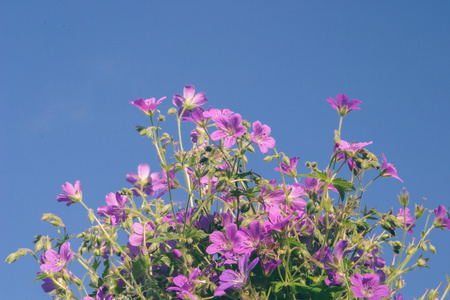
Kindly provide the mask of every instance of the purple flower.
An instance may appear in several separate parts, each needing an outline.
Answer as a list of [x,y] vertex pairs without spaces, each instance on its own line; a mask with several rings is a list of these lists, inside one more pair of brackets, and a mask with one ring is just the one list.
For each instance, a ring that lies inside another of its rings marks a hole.
[[178,292],[177,293],[177,297],[181,299],[185,299],[185,297],[187,297],[192,300],[198,299],[198,297],[192,294],[194,291],[195,286],[195,282],[197,278],[201,273],[200,269],[197,268],[196,267],[190,275],[188,280],[184,275],[180,275],[176,276],[173,280],[173,282],[177,287],[170,287],[165,290],[169,291],[173,291],[171,290],[180,291]]
[[118,192],[114,193],[110,193],[106,196],[105,200],[109,206],[104,206],[98,207],[97,211],[97,215],[105,217],[108,215],[111,217],[111,224],[114,226],[119,224],[120,220],[125,221],[126,217],[126,213],[125,210],[126,206],[125,204],[128,200],[127,196],[122,195]]
[[435,218],[434,225],[437,229],[438,228],[444,229],[445,228],[450,230],[450,220],[447,216],[446,218],[446,213],[447,211],[445,207],[441,205],[440,205],[434,210],[435,214]]
[[187,85],[184,87],[183,96],[175,94],[173,98],[173,104],[180,108],[179,113],[180,115],[184,108],[185,112],[182,117],[189,117],[189,111],[197,107],[202,105],[208,101],[204,92],[201,92],[195,95],[195,87],[192,85]]
[[163,177],[161,179],[154,183],[154,185],[153,189],[158,190],[162,190],[157,196],[157,198],[161,198],[167,191],[168,193],[169,185],[169,181],[170,183],[170,188],[173,189],[177,188],[179,185],[179,183],[176,178],[175,173],[176,169],[174,165],[173,168],[168,172],[169,176],[169,178],[167,178],[167,173],[165,169],[161,167],[161,173]]
[[[133,173],[131,172],[126,175],[126,179],[129,183],[134,184],[136,189],[141,190],[145,187],[145,192],[148,196],[152,196],[156,194],[156,189],[153,184],[161,179],[160,173],[156,172],[150,174],[150,166],[147,164],[140,164],[138,167],[138,174]],[[137,191],[133,190],[134,195],[137,196],[140,194]]]
[[84,297],[83,300],[111,300],[113,299],[113,295],[109,295],[105,297],[103,289],[107,287],[107,285],[103,285],[105,286],[100,287],[97,292],[96,297],[95,299],[91,297]]
[[52,249],[46,251],[42,259],[44,263],[40,265],[41,272],[47,272],[49,271],[54,273],[62,270],[67,264],[75,255],[75,253],[70,253],[70,242],[65,242],[60,248],[60,252],[59,254]]
[[380,172],[381,176],[386,177],[392,177],[397,179],[403,182],[403,180],[398,177],[396,168],[391,164],[389,163],[387,163],[385,155],[383,153],[383,159],[384,161]]
[[382,297],[387,297],[390,291],[388,287],[384,285],[379,285],[379,276],[372,274],[365,274],[364,277],[358,273],[351,277],[351,281],[354,286],[350,287],[354,293],[356,297],[362,298],[366,298],[370,300],[378,300]]
[[221,274],[219,278],[220,280],[219,285],[216,289],[214,293],[215,296],[220,296],[225,294],[225,290],[232,287],[234,288],[238,288],[247,281],[251,271],[256,265],[259,261],[259,258],[254,259],[248,266],[249,255],[245,254],[239,261],[239,272],[231,270],[226,270]]
[[[129,236],[129,241],[131,245],[136,246],[143,244],[144,238],[144,227],[142,224],[138,223],[133,223],[133,226],[132,226],[134,233]],[[145,229],[146,233],[149,231],[154,231],[155,227],[155,225],[150,221],[146,224]],[[146,237],[150,236],[147,233]]]
[[281,211],[281,205],[285,199],[285,195],[283,190],[282,189],[278,189],[273,191],[269,190],[264,184],[261,189],[261,197],[263,206],[265,211],[272,215],[279,215]]
[[269,136],[271,131],[270,127],[266,125],[262,125],[259,121],[255,121],[252,126],[254,131],[250,134],[252,142],[256,144],[260,147],[260,151],[264,154],[268,153],[268,148],[274,148],[275,146],[275,142],[274,138],[270,137]]
[[[289,165],[284,164],[286,163],[281,163],[281,168],[282,172],[287,175],[293,177],[294,177],[298,174],[297,173],[296,167],[299,160],[299,157],[293,157],[289,159]],[[273,170],[277,171],[281,171],[279,167],[277,167]]]
[[351,144],[344,140],[341,140],[339,146],[338,145],[338,150],[347,153],[347,155],[348,155],[353,158],[356,157],[360,150],[364,148],[364,147],[373,143],[372,141],[368,142],[354,143],[353,141]]
[[217,109],[211,108],[207,110],[209,111],[204,111],[203,114],[204,118],[205,117],[211,118],[215,123],[217,117],[220,116],[228,117],[234,113],[228,109]]
[[237,234],[242,237],[235,243],[234,247],[234,251],[240,254],[244,253],[245,254],[251,254],[252,250],[256,250],[261,241],[264,237],[264,235],[261,231],[261,225],[259,221],[255,220],[249,224],[248,229],[244,227],[240,228]]
[[153,116],[157,106],[162,103],[162,101],[167,98],[166,97],[162,97],[157,101],[155,103],[155,98],[152,98],[144,100],[143,98],[140,98],[134,101],[130,101],[130,104],[133,104],[148,116]]
[[246,127],[241,124],[242,119],[240,114],[234,114],[229,119],[226,117],[220,115],[215,119],[216,125],[219,129],[211,134],[211,139],[215,141],[217,140],[224,139],[224,146],[228,148],[232,147],[236,142],[236,138],[242,136],[246,132]]
[[336,98],[336,102],[333,98],[328,97],[327,100],[333,108],[337,110],[340,116],[342,117],[349,113],[350,111],[354,110],[358,110],[361,108],[357,106],[361,104],[361,101],[354,99],[355,100],[348,101],[348,96],[344,94],[338,94]]
[[41,286],[45,293],[49,293],[57,289],[58,289],[58,285],[55,282],[51,277],[47,277],[47,278],[42,279],[44,283]]
[[412,230],[416,225],[414,224],[415,220],[410,214],[410,210],[409,209],[405,207],[406,208],[400,208],[399,212],[397,216],[397,220],[404,226],[405,225],[407,226],[403,229],[408,229],[407,233],[410,234],[412,234],[413,230]]
[[60,202],[67,202],[66,206],[70,206],[71,204],[80,202],[82,198],[82,193],[79,180],[75,181],[75,186],[68,182],[62,185],[62,189],[67,194],[59,194],[57,197],[57,201]]
[[226,228],[226,232],[225,236],[221,231],[215,231],[210,234],[209,238],[212,243],[211,245],[207,247],[206,251],[208,254],[223,253],[225,258],[230,259],[234,258],[235,254],[233,253],[234,245],[238,243],[243,238],[239,235],[237,235],[238,230],[237,229],[237,225],[231,222]]

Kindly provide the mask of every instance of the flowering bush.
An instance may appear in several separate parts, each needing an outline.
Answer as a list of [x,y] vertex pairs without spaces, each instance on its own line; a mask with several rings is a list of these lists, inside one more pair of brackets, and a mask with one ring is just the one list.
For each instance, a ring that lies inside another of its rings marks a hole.
[[[428,259],[423,256],[426,251],[436,252],[428,237],[432,229],[450,229],[450,222],[446,208],[441,205],[433,211],[416,204],[411,214],[408,192],[404,191],[399,195],[400,209],[383,213],[362,205],[364,193],[372,183],[383,176],[401,180],[396,169],[384,156],[381,165],[378,156],[366,149],[372,142],[356,143],[343,140],[341,130],[343,118],[351,111],[360,109],[361,102],[340,94],[327,100],[340,116],[339,129],[335,131],[334,150],[327,166],[319,168],[316,162],[305,162],[310,174],[297,174],[298,157],[290,157],[276,150],[270,127],[258,121],[251,123],[230,110],[201,107],[208,101],[205,93],[196,93],[193,85],[184,86],[183,96],[176,94],[173,99],[174,106],[167,111],[177,122],[178,132],[175,136],[165,132],[161,127],[166,118],[157,110],[165,98],[137,99],[131,103],[149,117],[151,127],[137,126],[138,133],[151,139],[159,161],[158,167],[140,164],[136,173],[130,173],[125,177],[131,186],[106,195],[106,205],[98,207],[96,213],[84,203],[80,182],[66,183],[56,201],[85,206],[89,219],[94,225],[76,236],[80,245],[76,252],[72,252],[65,224],[54,214],[44,214],[41,218],[57,228],[61,238],[35,236],[35,251],[23,248],[7,257],[9,264],[29,252],[41,265],[37,278],[43,281],[42,288],[46,292],[65,299],[235,299],[404,299],[399,292],[405,284],[402,275],[418,267],[425,267]],[[259,175],[251,166],[249,157],[256,147],[263,153],[273,152],[263,160],[273,164],[282,182]],[[181,124],[193,123],[188,151],[181,133]],[[69,271],[72,261],[76,261],[88,271],[82,278]],[[436,299],[439,293],[436,289],[424,294],[420,299]],[[419,238],[406,245],[406,234],[420,233]],[[389,265],[382,257],[392,250],[395,260]],[[416,227],[417,219],[426,218],[425,228],[420,231]],[[450,288],[447,284],[441,299],[445,297]]]

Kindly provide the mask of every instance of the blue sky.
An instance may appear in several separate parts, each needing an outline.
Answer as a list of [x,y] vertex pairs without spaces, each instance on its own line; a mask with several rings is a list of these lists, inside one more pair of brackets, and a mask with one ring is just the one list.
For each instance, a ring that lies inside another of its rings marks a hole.
[[[55,201],[63,182],[81,180],[85,202],[94,208],[104,204],[105,195],[127,186],[125,174],[136,171],[138,163],[149,163],[153,171],[157,170],[156,156],[148,141],[133,130],[136,125],[147,125],[145,116],[127,102],[133,99],[168,96],[162,111],[169,109],[173,94],[181,93],[184,85],[193,84],[207,95],[209,106],[232,109],[251,122],[258,120],[270,126],[279,150],[302,161],[318,161],[323,168],[332,150],[333,131],[338,125],[338,116],[325,99],[343,93],[362,101],[361,111],[353,112],[344,120],[343,139],[361,142],[374,141],[368,149],[394,163],[404,184],[394,179],[378,180],[366,195],[367,206],[382,209],[399,208],[397,196],[405,186],[408,190],[412,201],[420,204],[425,196],[427,207],[449,206],[448,181],[450,134],[449,102],[450,64],[450,3],[446,1],[375,1],[188,1],[5,1],[0,1],[0,137],[0,188],[3,207],[0,220],[1,258],[22,247],[32,247],[33,236],[39,234],[57,235],[51,226],[40,220],[41,213],[52,212],[61,217],[73,234],[83,231],[90,225],[81,206],[67,207]],[[0,299],[49,299],[38,283],[31,283],[39,267],[30,256],[10,265],[0,264]],[[436,256],[428,253],[430,269],[424,269],[407,276],[406,299],[421,297],[426,288],[435,288],[449,272],[450,232],[435,231],[431,238],[438,251]],[[269,173],[274,166],[257,162],[263,157],[256,155],[254,169]]]

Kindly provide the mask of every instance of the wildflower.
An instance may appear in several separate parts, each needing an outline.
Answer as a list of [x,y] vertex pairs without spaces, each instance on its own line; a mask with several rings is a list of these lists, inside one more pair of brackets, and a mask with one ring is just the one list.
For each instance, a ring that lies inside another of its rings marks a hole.
[[[281,168],[281,169],[283,173],[289,176],[294,177],[297,175],[297,169],[296,171],[297,164],[299,160],[299,157],[293,157],[289,159],[289,165],[284,164],[286,163],[281,163]],[[279,167],[277,167],[273,170],[277,171],[281,171]]]
[[225,294],[225,290],[232,287],[234,288],[238,288],[247,281],[249,275],[251,271],[256,265],[259,261],[259,258],[254,259],[248,266],[248,260],[250,255],[246,254],[239,261],[239,272],[231,270],[226,270],[220,275],[219,280],[220,278],[219,287],[214,291],[214,296],[220,296]]
[[152,98],[144,100],[143,98],[140,98],[134,101],[129,101],[131,102],[129,103],[134,105],[138,108],[145,114],[150,117],[153,116],[157,106],[162,103],[162,101],[167,97],[163,97],[156,101],[155,102],[155,98]]
[[401,226],[405,226],[404,229],[408,229],[407,233],[410,234],[412,234],[413,230],[412,230],[416,225],[414,224],[415,220],[410,214],[410,210],[406,207],[404,208],[400,208],[397,216],[397,220],[403,225]]
[[[133,173],[131,172],[126,175],[126,179],[129,183],[134,184],[136,189],[140,190],[144,189],[146,194],[149,196],[155,195],[157,191],[153,184],[161,179],[160,173],[156,172],[150,174],[150,166],[147,164],[140,164],[138,167],[138,174]],[[140,194],[135,190],[133,190],[134,195],[137,196]]]
[[67,202],[66,206],[70,206],[71,204],[80,202],[82,199],[82,193],[79,180],[75,181],[75,186],[68,182],[62,185],[62,188],[65,193],[66,194],[59,194],[57,197],[57,201],[60,202]]
[[280,214],[281,208],[281,204],[285,199],[285,195],[283,190],[279,189],[272,191],[269,189],[264,185],[261,189],[261,197],[264,209],[267,212],[269,212],[269,214],[276,215]]
[[96,297],[95,299],[92,297],[84,297],[83,300],[112,300],[113,299],[113,295],[109,295],[105,297],[103,289],[107,287],[107,285],[103,285],[105,286],[100,287],[97,292]]
[[210,234],[209,238],[212,244],[207,247],[206,251],[208,254],[223,253],[225,258],[233,258],[234,254],[233,251],[235,243],[236,245],[243,237],[237,234],[238,230],[237,229],[237,224],[232,223],[225,227],[226,232],[225,236],[221,231],[215,231]]
[[157,196],[157,198],[161,198],[167,191],[168,193],[169,185],[169,181],[170,183],[170,188],[173,189],[177,188],[179,186],[179,182],[178,181],[175,177],[175,173],[176,169],[174,165],[173,168],[169,171],[168,172],[169,177],[167,179],[167,171],[163,168],[161,168],[161,173],[163,177],[161,179],[154,183],[154,185],[153,189],[158,190],[162,190]]
[[115,226],[121,221],[119,220],[125,221],[126,217],[125,207],[126,207],[125,203],[126,203],[128,199],[126,196],[122,195],[118,192],[114,193],[110,193],[106,196],[105,200],[109,206],[102,206],[97,208],[97,214],[100,216],[106,217],[108,214],[111,218],[111,224]]
[[396,168],[391,164],[387,163],[384,153],[383,156],[384,161],[380,172],[381,176],[386,177],[392,177],[397,179],[403,182],[403,180],[398,177]]
[[332,98],[328,97],[327,100],[333,108],[337,110],[340,116],[342,117],[348,114],[350,111],[354,110],[358,110],[361,108],[357,106],[361,104],[361,101],[360,101],[356,99],[349,101],[348,100],[348,96],[344,94],[337,94],[336,101]]
[[195,87],[192,85],[187,85],[184,87],[183,96],[175,94],[173,98],[173,104],[179,107],[179,115],[184,109],[185,113],[184,112],[183,117],[189,116],[189,112],[195,108],[202,105],[208,101],[204,92],[202,92],[195,94]]
[[345,152],[347,155],[353,158],[355,158],[361,149],[365,148],[364,147],[373,143],[372,141],[368,142],[354,143],[353,141],[351,144],[344,140],[341,140],[338,147],[338,150],[341,151]]
[[211,118],[215,123],[217,117],[220,116],[228,117],[234,113],[234,112],[228,109],[217,109],[211,108],[207,110],[209,111],[204,111],[203,114],[204,118],[205,117]]
[[[40,265],[41,272],[58,272],[62,270],[67,264],[75,255],[75,253],[70,253],[70,242],[65,242],[60,248],[60,252],[59,254],[52,249],[46,251],[42,259],[44,263]],[[48,283],[50,282],[45,282]]]
[[362,298],[366,298],[370,300],[378,300],[382,297],[387,297],[389,294],[389,288],[385,285],[379,285],[379,280],[380,280],[378,276],[373,274],[365,274],[364,277],[361,274],[357,273],[351,277],[351,281],[354,286],[350,287],[354,293],[356,297]]
[[[133,223],[133,226],[132,226],[134,233],[129,236],[129,241],[131,245],[136,246],[143,244],[144,238],[144,226],[141,225],[143,224],[137,223]],[[145,229],[145,231],[152,231],[155,229],[155,225],[150,221],[146,224]],[[148,237],[148,234],[145,235]]]
[[251,222],[248,226],[250,228],[241,227],[237,234],[243,238],[238,240],[234,247],[236,253],[240,253],[251,254],[252,251],[257,249],[259,244],[264,237],[264,235],[261,231],[261,226],[260,221],[256,220]]
[[198,297],[192,294],[194,291],[194,285],[197,278],[201,273],[200,269],[197,268],[196,267],[190,275],[188,280],[184,275],[180,275],[176,276],[173,280],[173,283],[178,287],[170,287],[165,290],[169,291],[173,291],[171,290],[180,291],[176,293],[178,294],[177,295],[180,299],[184,299],[187,297],[192,300],[198,299]]
[[268,148],[274,148],[275,146],[275,142],[274,138],[270,137],[269,136],[271,131],[270,127],[266,125],[262,125],[259,121],[255,121],[252,126],[254,131],[250,134],[252,142],[253,142],[259,146],[261,152],[264,154],[268,153]]
[[218,116],[215,121],[216,125],[219,129],[211,134],[211,139],[215,141],[217,140],[224,139],[224,146],[228,148],[232,147],[236,142],[236,138],[242,136],[246,132],[246,127],[241,124],[242,119],[240,114],[234,114],[229,118],[222,116]]
[[450,230],[450,219],[446,217],[445,218],[446,213],[446,209],[444,206],[440,205],[434,210],[435,214],[435,218],[434,225],[437,229],[438,228],[444,229],[445,228]]

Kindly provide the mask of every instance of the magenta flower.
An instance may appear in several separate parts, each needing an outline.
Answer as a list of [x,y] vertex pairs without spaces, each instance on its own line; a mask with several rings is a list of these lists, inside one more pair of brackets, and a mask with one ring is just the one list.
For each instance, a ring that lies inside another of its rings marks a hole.
[[71,204],[80,202],[82,199],[82,191],[80,185],[80,181],[77,180],[74,187],[69,181],[62,185],[62,189],[67,194],[59,194],[57,197],[57,201],[60,202],[67,202],[66,206],[70,206]]
[[173,104],[180,108],[179,113],[180,115],[184,108],[185,112],[182,117],[187,117],[192,109],[193,109],[206,103],[207,99],[205,93],[201,92],[195,95],[195,87],[192,85],[187,85],[184,87],[183,96],[175,94],[173,98]]
[[250,228],[241,227],[237,234],[242,237],[234,246],[236,254],[237,253],[251,254],[252,250],[256,250],[261,241],[264,237],[264,235],[261,231],[261,226],[260,221],[256,220],[251,222],[248,226]]
[[[281,168],[282,172],[287,175],[293,177],[295,177],[297,174],[297,169],[296,171],[297,164],[299,160],[299,157],[293,157],[289,159],[289,165],[284,164],[286,163],[281,163]],[[275,171],[280,171],[280,168],[278,167],[274,168]]]
[[435,218],[434,225],[436,228],[447,229],[449,229],[450,231],[450,219],[446,217],[446,215],[447,211],[445,207],[441,205],[440,205],[434,210],[435,214]]
[[122,195],[118,192],[114,193],[110,193],[106,196],[105,200],[109,206],[104,206],[98,207],[97,211],[97,215],[105,217],[108,215],[111,217],[111,224],[114,226],[119,224],[120,220],[125,221],[126,217],[126,213],[125,210],[126,206],[125,204],[128,199],[126,196]]
[[223,253],[225,258],[233,258],[234,255],[233,250],[235,244],[239,243],[242,238],[240,235],[237,235],[238,230],[237,229],[237,225],[231,222],[226,228],[226,232],[225,236],[221,231],[215,231],[210,234],[209,238],[212,244],[207,247],[206,251],[208,254]]
[[162,103],[162,101],[167,97],[163,97],[156,101],[155,102],[155,98],[152,98],[144,100],[143,98],[140,98],[134,101],[130,101],[130,105],[131,104],[135,105],[138,108],[144,113],[148,116],[153,116],[157,106]]
[[365,274],[364,277],[361,274],[357,273],[351,277],[351,281],[354,286],[350,287],[354,293],[356,297],[362,298],[366,298],[370,300],[378,300],[382,297],[388,297],[390,290],[386,285],[379,285],[379,276],[372,274]]
[[264,154],[268,153],[268,148],[274,148],[275,146],[275,142],[274,138],[270,137],[269,136],[271,131],[270,127],[266,125],[262,125],[259,121],[255,121],[252,126],[254,131],[250,134],[252,142],[253,142],[259,146],[261,152]]
[[362,149],[366,146],[372,144],[372,141],[368,142],[354,143],[353,141],[351,144],[346,141],[342,140],[341,139],[339,146],[338,145],[338,150],[347,153],[347,155],[353,158],[355,158],[361,149]]
[[198,297],[194,295],[193,294],[195,287],[195,282],[197,278],[201,273],[200,269],[197,268],[196,267],[190,275],[188,280],[184,275],[180,275],[176,276],[173,280],[173,283],[178,287],[170,287],[165,290],[170,291],[174,290],[177,291],[177,297],[180,299],[186,299],[186,297],[192,300],[198,299]]
[[228,109],[217,109],[211,108],[207,110],[209,111],[204,111],[203,114],[204,118],[205,117],[211,118],[215,123],[217,117],[220,116],[228,117],[234,113],[234,112]]
[[[142,224],[138,223],[133,223],[133,226],[132,226],[134,233],[129,236],[129,241],[132,246],[138,246],[142,244],[143,244],[144,238],[144,227]],[[152,231],[154,231],[155,227],[155,225],[150,221],[146,224],[145,229],[145,233]],[[150,236],[146,233],[146,237]]]
[[340,116],[342,117],[349,113],[350,111],[354,110],[358,110],[361,108],[359,107],[358,107],[361,103],[362,102],[356,99],[349,101],[348,100],[348,96],[344,94],[338,94],[336,98],[336,102],[333,98],[328,97],[327,100],[333,108],[337,110]]
[[96,297],[95,299],[93,297],[89,297],[89,296],[83,298],[83,300],[112,300],[113,299],[113,295],[108,295],[105,297],[103,289],[106,287],[107,287],[107,285],[103,285],[105,286],[100,287],[97,292]]
[[60,252],[59,254],[52,249],[46,251],[42,258],[43,264],[41,264],[40,268],[42,272],[53,272],[53,273],[61,271],[67,264],[76,254],[70,251],[70,242],[65,242],[60,248]]
[[[157,191],[153,184],[161,179],[160,173],[156,172],[150,174],[150,166],[147,164],[140,164],[138,167],[138,174],[133,173],[131,172],[126,175],[126,179],[129,183],[134,184],[136,188],[140,190],[144,189],[146,194],[149,196],[155,195]],[[132,192],[137,196],[139,195],[136,190]]]
[[211,139],[215,141],[217,140],[224,139],[224,146],[228,148],[232,147],[236,142],[236,138],[242,136],[246,132],[246,127],[241,124],[242,119],[240,114],[234,114],[229,119],[223,116],[218,116],[216,119],[216,125],[219,129],[211,134]]
[[383,153],[383,157],[384,161],[381,170],[380,175],[384,177],[392,177],[397,179],[403,182],[403,180],[398,177],[396,168],[391,164],[387,162],[384,154]]
[[235,288],[240,288],[242,284],[246,282],[249,276],[251,271],[256,265],[259,261],[259,258],[254,259],[249,265],[248,262],[250,255],[246,254],[239,261],[239,272],[231,270],[225,270],[218,279],[220,279],[219,286],[214,293],[215,296],[220,296],[225,294],[225,290],[232,287]]
[[285,195],[283,190],[282,189],[278,189],[273,191],[271,191],[264,185],[261,189],[261,197],[263,206],[265,211],[269,213],[271,215],[279,215],[281,212],[281,205],[285,199]]
[[410,215],[410,211],[409,209],[405,207],[406,208],[400,208],[397,216],[397,220],[402,224],[402,226],[406,225],[405,229],[409,228],[407,232],[408,234],[412,234],[413,232],[412,228],[413,229],[416,226],[414,222],[415,222],[415,218]]

